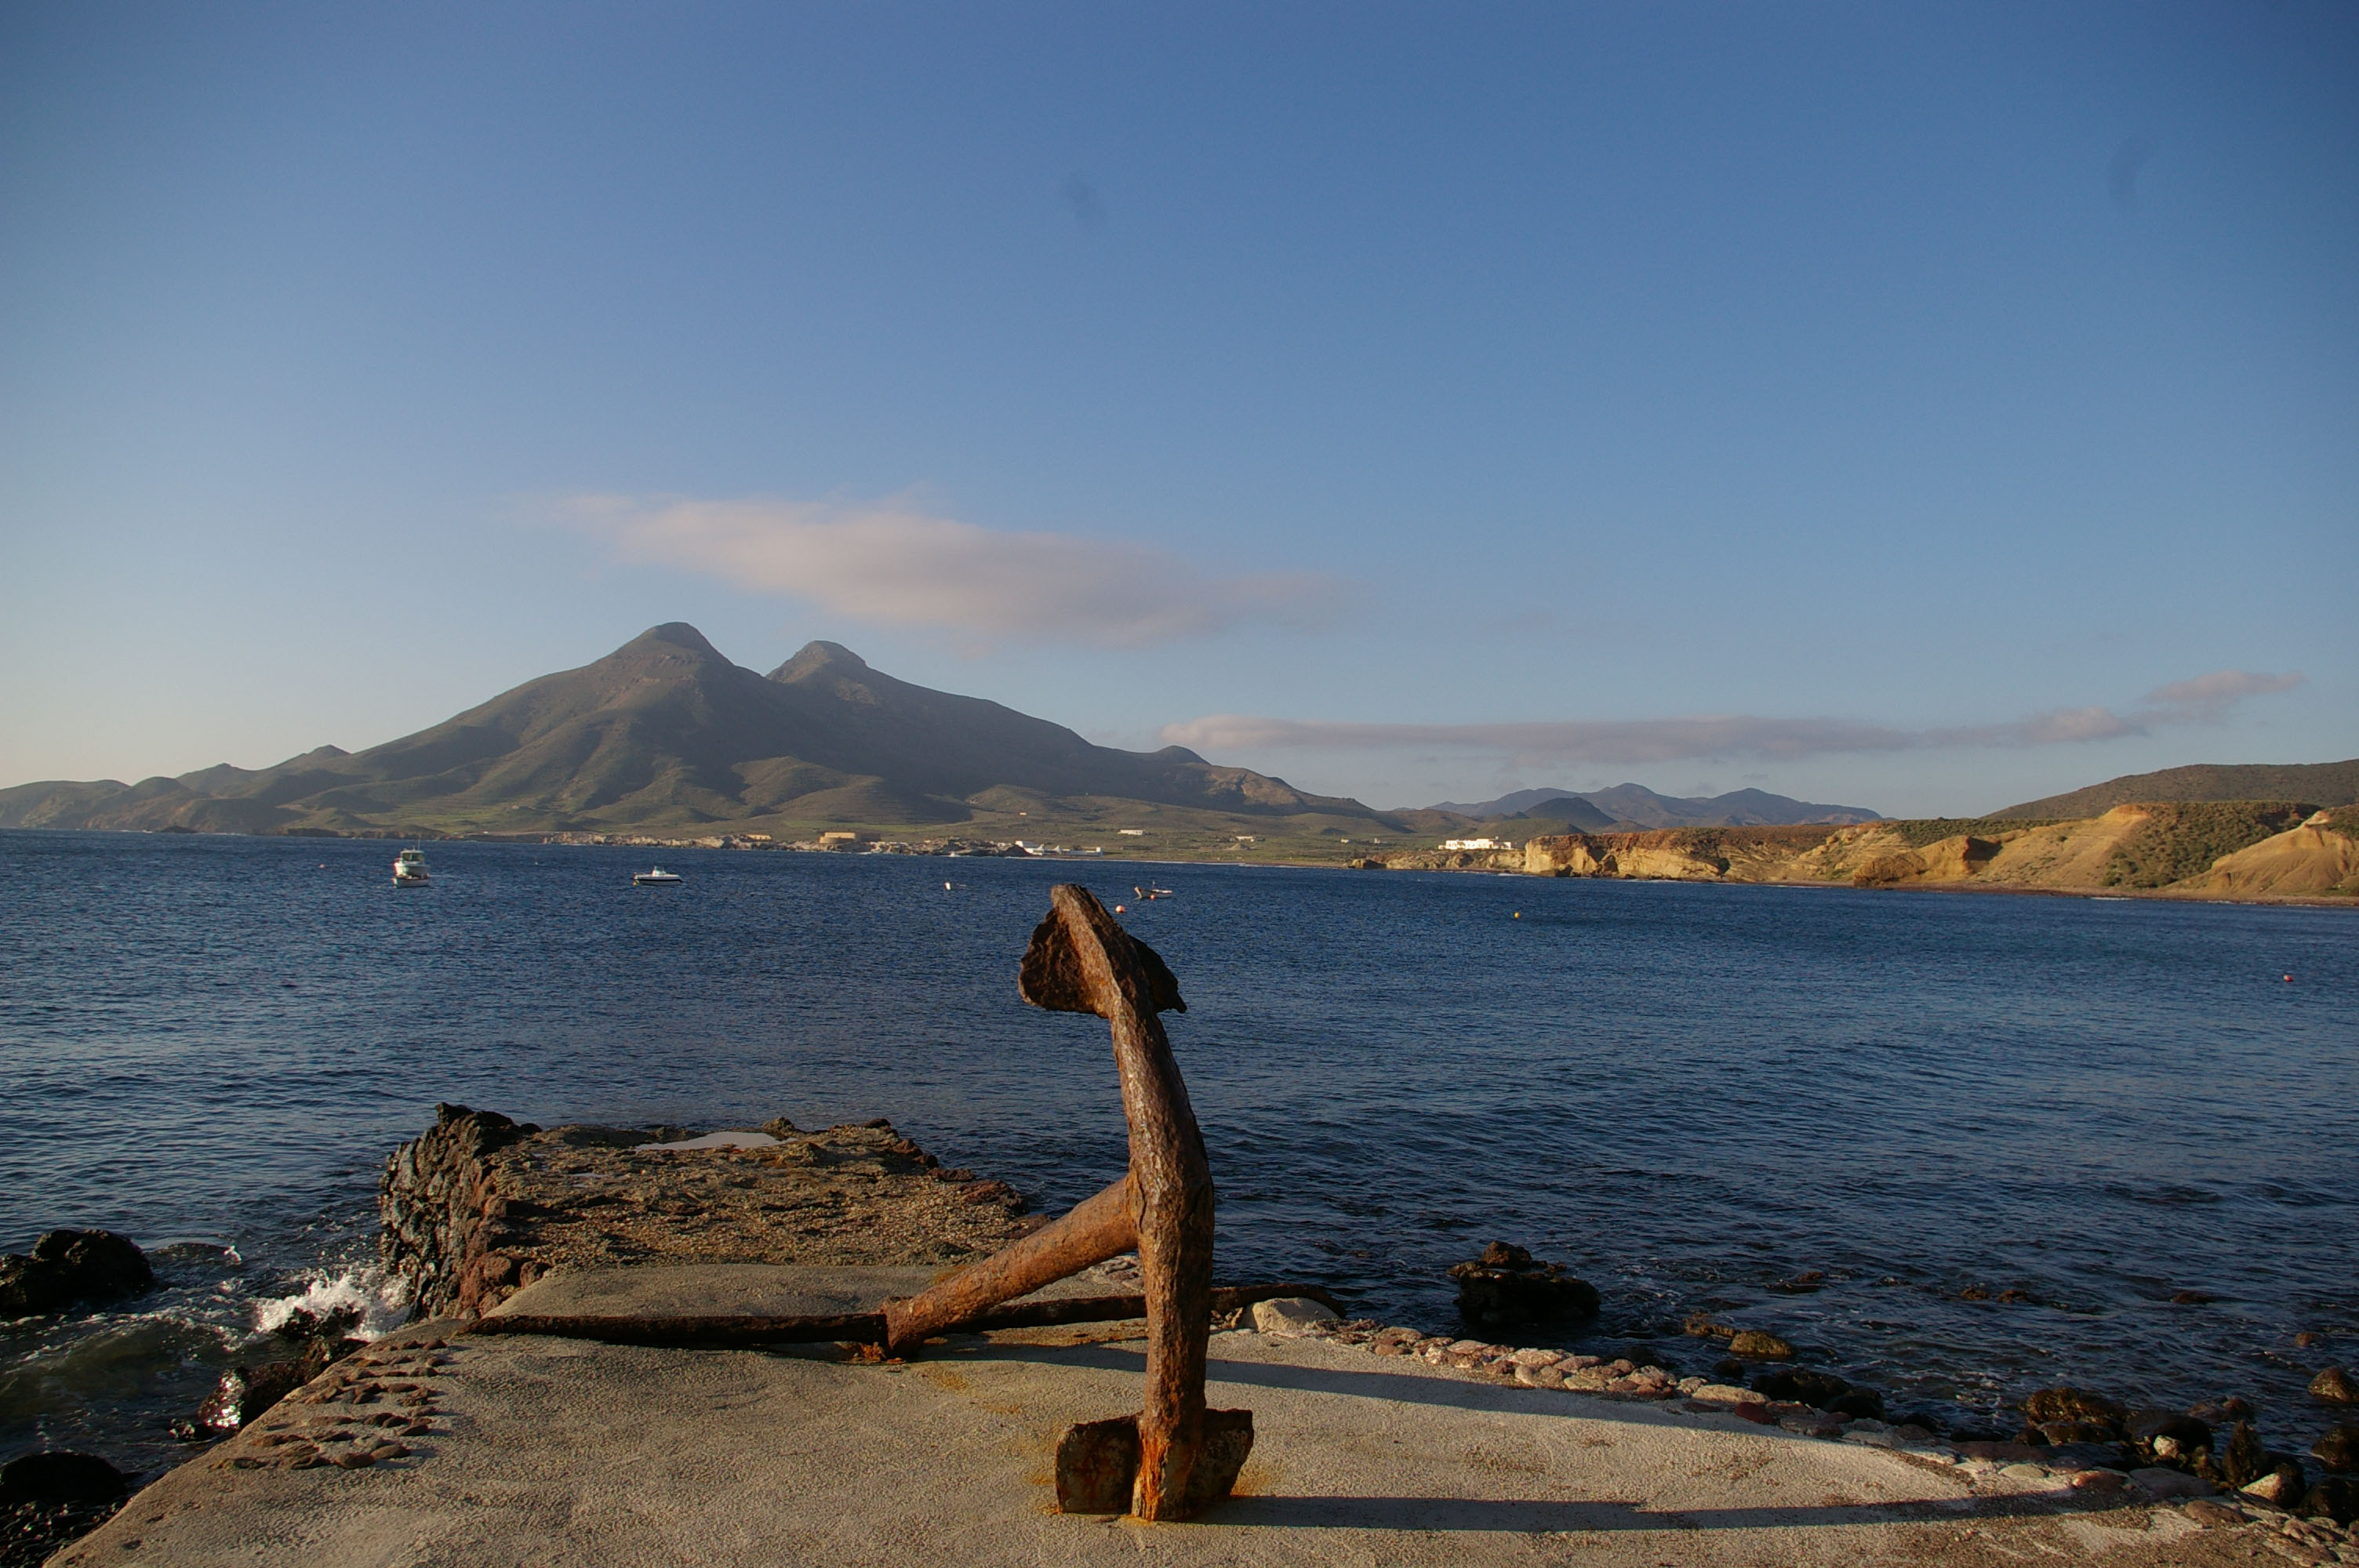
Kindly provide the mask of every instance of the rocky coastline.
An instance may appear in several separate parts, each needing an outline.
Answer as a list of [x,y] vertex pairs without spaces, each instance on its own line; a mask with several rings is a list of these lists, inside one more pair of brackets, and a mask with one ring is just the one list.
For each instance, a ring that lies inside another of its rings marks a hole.
[[[2093,1390],[2063,1386],[2032,1391],[2021,1400],[2016,1432],[1927,1410],[1887,1411],[1882,1392],[1795,1361],[1795,1346],[1773,1336],[1692,1317],[1688,1333],[1726,1351],[1710,1376],[1682,1374],[1643,1357],[1643,1347],[1614,1357],[1338,1317],[1311,1302],[1270,1302],[1250,1308],[1248,1326],[1282,1337],[1307,1337],[1382,1357],[1408,1357],[1477,1379],[1733,1417],[1803,1438],[1888,1450],[1993,1488],[2061,1488],[2093,1501],[2120,1500],[2179,1506],[2204,1529],[2241,1530],[2299,1563],[2359,1563],[2359,1380],[2339,1365],[2324,1368],[2309,1387],[2311,1399],[2348,1415],[2300,1456],[2272,1449],[2260,1435],[2256,1408],[2234,1397],[2184,1410],[2133,1409]],[[1511,1244],[1496,1242],[1449,1271],[1460,1283],[1459,1314],[1471,1325],[1573,1325],[1595,1317],[1599,1293],[1584,1281]]]
[[[1880,1395],[1826,1374],[1796,1368],[1764,1368],[1744,1381],[1678,1374],[1658,1365],[1424,1331],[1417,1328],[1309,1314],[1291,1322],[1273,1311],[1253,1325],[1277,1336],[1310,1337],[1378,1357],[1411,1357],[1473,1379],[1601,1399],[1645,1402],[1697,1414],[1724,1414],[1803,1438],[1877,1448],[1955,1472],[1981,1493],[2060,1488],[2091,1499],[2174,1505],[2206,1530],[2234,1530],[2298,1563],[2359,1563],[2359,1411],[2314,1446],[2319,1479],[2306,1480],[2300,1458],[2267,1450],[2240,1400],[2194,1411],[2130,1411],[2097,1393],[2069,1388],[2038,1390],[2023,1400],[2024,1429],[2013,1438],[1973,1438],[1883,1416]],[[2321,1373],[2313,1396],[2346,1404],[2351,1380],[2338,1367]]]
[[[959,1264],[1042,1223],[1006,1184],[948,1170],[882,1120],[808,1133],[781,1119],[752,1132],[692,1139],[685,1130],[538,1129],[491,1113],[442,1106],[435,1127],[389,1159],[381,1188],[385,1267],[410,1281],[420,1315],[478,1316],[552,1268],[649,1261]],[[1715,1361],[1709,1375],[1679,1373],[1644,1346],[1608,1357],[1363,1320],[1343,1322],[1307,1301],[1291,1323],[1277,1303],[1260,1303],[1222,1325],[1302,1334],[1520,1386],[1725,1413],[1798,1435],[1893,1449],[1977,1476],[2004,1473],[2012,1484],[2046,1478],[2077,1488],[2207,1506],[2354,1552],[2348,1530],[2359,1509],[2359,1396],[2339,1367],[2321,1372],[2312,1397],[2354,1412],[2305,1456],[2271,1450],[2258,1434],[2256,1411],[2240,1399],[2188,1411],[2131,1410],[2087,1390],[2046,1390],[2027,1397],[2012,1431],[1957,1411],[1887,1411],[1882,1393],[1802,1363],[1785,1340],[1695,1315],[1686,1330]],[[1463,1326],[1481,1331],[1586,1324],[1600,1309],[1596,1288],[1520,1248],[1497,1242],[1452,1270]],[[767,1140],[755,1147],[712,1146],[728,1137]]]
[[[1658,1345],[1577,1353],[1548,1340],[1585,1337],[1600,1309],[1599,1292],[1564,1269],[1502,1241],[1453,1268],[1462,1322],[1453,1333],[1341,1316],[1313,1300],[1261,1301],[1214,1325],[1311,1340],[1379,1357],[1408,1357],[1468,1379],[1734,1419],[1798,1438],[1883,1449],[1953,1474],[1980,1495],[2048,1489],[2103,1506],[2131,1502],[2176,1508],[2207,1530],[2237,1531],[2299,1563],[2359,1563],[2359,1378],[2330,1365],[2310,1383],[2310,1398],[2343,1419],[2302,1454],[2271,1447],[2258,1410],[2238,1398],[2180,1410],[2133,1409],[2086,1388],[2040,1389],[2022,1400],[2007,1427],[1958,1411],[1886,1408],[1884,1394],[1805,1363],[1788,1342],[1697,1314],[1686,1327],[1711,1370],[1682,1373]],[[647,1263],[760,1263],[956,1268],[1043,1224],[1005,1184],[944,1167],[884,1120],[806,1131],[779,1118],[757,1129],[696,1136],[682,1128],[540,1127],[446,1104],[432,1127],[388,1157],[380,1185],[383,1266],[408,1285],[415,1318],[459,1329],[550,1271]],[[448,1359],[441,1339],[409,1330],[368,1346],[333,1324],[302,1323],[300,1349],[282,1360],[235,1368],[185,1433],[191,1439],[262,1434],[219,1463],[249,1468],[365,1467],[401,1460],[439,1431],[436,1381]],[[114,1514],[131,1482],[88,1455],[40,1454],[15,1457],[4,1476],[8,1523],[0,1568],[28,1567]],[[50,1254],[91,1259],[92,1278],[118,1285],[134,1272],[117,1247],[85,1238],[49,1244]],[[8,1259],[0,1274],[25,1275],[36,1260]]]

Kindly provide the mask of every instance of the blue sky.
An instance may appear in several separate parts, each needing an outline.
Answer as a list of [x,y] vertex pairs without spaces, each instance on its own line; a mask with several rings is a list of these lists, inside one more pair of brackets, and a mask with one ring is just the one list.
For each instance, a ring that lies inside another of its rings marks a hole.
[[2359,15],[2350,5],[165,6],[72,3],[0,13],[0,783],[262,765],[326,741],[357,750],[681,619],[756,669],[824,636],[911,681],[989,697],[1125,746],[1168,741],[1383,806],[1634,779],[1673,793],[1754,786],[1900,813],[1969,812],[2128,772],[2195,761],[2320,761],[2359,755]]

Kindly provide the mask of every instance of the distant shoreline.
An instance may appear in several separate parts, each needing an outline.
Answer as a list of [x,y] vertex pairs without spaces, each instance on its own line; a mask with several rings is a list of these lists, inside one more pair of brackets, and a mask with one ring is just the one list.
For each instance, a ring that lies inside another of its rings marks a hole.
[[[743,853],[828,854],[849,859],[1008,860],[1061,864],[1147,867],[1247,866],[1265,869],[1386,871],[1560,881],[1605,881],[1771,887],[1821,891],[1944,892],[2073,898],[2095,902],[2129,901],[2359,910],[2359,896],[2343,892],[2285,892],[2179,887],[2061,886],[1938,877],[1884,882],[1757,875],[1649,874],[1646,872],[1535,871],[1503,863],[1366,865],[1372,855],[1332,860],[1214,854],[1130,853],[1013,852],[1012,841],[970,849],[822,849],[810,843],[745,842],[739,834],[667,838],[647,834],[602,835],[593,842],[564,833],[456,834],[437,830],[373,830],[260,834],[185,829],[12,827],[0,832],[36,834],[99,833],[128,837],[215,838],[356,842],[465,843],[565,849],[722,850]],[[1620,835],[1580,835],[1573,838],[1672,840],[1700,834],[1745,834],[1745,828],[1670,828]],[[1385,846],[1382,855],[1433,860],[1439,853]],[[1892,827],[1889,822],[1829,829],[1829,837]],[[1470,862],[1481,850],[1456,856]]]

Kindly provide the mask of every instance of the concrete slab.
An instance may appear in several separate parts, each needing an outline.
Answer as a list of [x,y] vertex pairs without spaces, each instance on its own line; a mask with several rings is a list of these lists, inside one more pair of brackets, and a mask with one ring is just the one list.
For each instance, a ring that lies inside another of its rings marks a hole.
[[[595,1269],[565,1269],[542,1277],[484,1315],[690,1315],[732,1314],[789,1315],[842,1314],[876,1310],[886,1297],[915,1295],[956,1268],[838,1267],[744,1263],[682,1263]],[[1093,1269],[1055,1282],[1026,1300],[1135,1292],[1136,1274],[1108,1275]]]
[[[106,1526],[54,1560],[71,1568],[135,1563],[359,1568],[483,1568],[488,1564],[1720,1564],[2014,1563],[2031,1558],[2116,1564],[2245,1562],[2236,1532],[2195,1530],[2176,1512],[2086,1504],[2068,1489],[2033,1490],[1879,1449],[1800,1438],[1736,1420],[1511,1386],[1312,1340],[1222,1333],[1212,1339],[1212,1401],[1254,1410],[1258,1438],[1237,1497],[1195,1524],[1150,1526],[1054,1512],[1052,1446],[1066,1424],[1136,1409],[1144,1366],[1135,1325],[954,1337],[926,1361],[878,1366],[766,1353],[619,1346],[526,1336],[464,1337],[446,1323],[402,1331],[310,1387],[245,1433],[146,1489]],[[353,1453],[390,1431],[408,1451],[345,1469],[317,1455]]]

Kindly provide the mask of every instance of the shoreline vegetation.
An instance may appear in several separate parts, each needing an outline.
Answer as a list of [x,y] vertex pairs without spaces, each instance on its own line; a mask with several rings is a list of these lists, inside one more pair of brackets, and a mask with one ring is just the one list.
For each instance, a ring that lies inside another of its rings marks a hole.
[[[420,825],[284,828],[263,837],[848,854],[1098,860],[1113,863],[1238,864],[1803,886],[1995,892],[2359,907],[2359,806],[2321,807],[2294,800],[2124,803],[2093,817],[1886,819],[1859,824],[1698,827],[1625,831],[1540,832],[1527,838],[1432,839],[1267,832],[1216,834],[1198,827],[1120,829],[1052,819],[1032,828],[1018,819],[1016,835],[928,835],[886,824],[827,829],[799,839],[740,827],[686,833],[633,831],[468,832]],[[136,831],[189,835],[197,829],[170,826]],[[1507,820],[1497,831],[1556,824]]]

